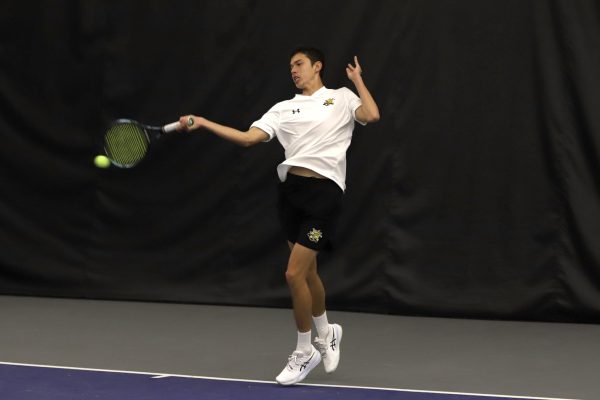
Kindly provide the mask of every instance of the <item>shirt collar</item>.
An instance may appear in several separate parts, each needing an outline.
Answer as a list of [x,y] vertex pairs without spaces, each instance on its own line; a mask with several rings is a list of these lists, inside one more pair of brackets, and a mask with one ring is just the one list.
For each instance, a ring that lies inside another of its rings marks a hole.
[[324,86],[323,86],[320,88],[311,95],[309,96],[304,95],[300,94],[296,94],[296,97],[317,98],[320,94],[321,95],[327,90],[329,90]]

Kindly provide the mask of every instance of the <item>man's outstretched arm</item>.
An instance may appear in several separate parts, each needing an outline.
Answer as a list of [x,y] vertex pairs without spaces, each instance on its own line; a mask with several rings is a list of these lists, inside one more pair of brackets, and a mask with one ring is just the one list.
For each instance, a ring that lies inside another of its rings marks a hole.
[[[247,131],[241,131],[237,129],[216,123],[203,117],[192,115],[188,115],[180,117],[180,123],[182,127],[182,130],[189,131],[200,129],[205,129],[226,140],[244,147],[249,147],[258,143],[266,141],[269,137],[267,133],[256,127],[252,127]],[[191,127],[186,123],[191,117],[194,122]]]

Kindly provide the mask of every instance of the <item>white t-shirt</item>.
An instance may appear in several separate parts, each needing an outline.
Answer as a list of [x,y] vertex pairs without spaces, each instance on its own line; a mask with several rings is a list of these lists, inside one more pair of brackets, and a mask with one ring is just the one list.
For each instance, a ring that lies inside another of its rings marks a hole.
[[350,144],[356,118],[355,111],[362,104],[360,98],[348,88],[332,89],[322,87],[310,96],[297,94],[294,98],[277,103],[260,119],[254,122],[251,126],[261,129],[269,135],[268,142],[276,135],[284,149],[286,160],[277,167],[279,178],[282,182],[286,180],[288,170],[293,166],[308,168],[333,181],[345,191],[346,165],[346,152]]

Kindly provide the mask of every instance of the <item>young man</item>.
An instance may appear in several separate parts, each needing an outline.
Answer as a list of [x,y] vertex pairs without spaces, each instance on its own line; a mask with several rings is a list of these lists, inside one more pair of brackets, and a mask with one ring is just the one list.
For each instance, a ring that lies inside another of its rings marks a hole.
[[[339,362],[342,327],[337,324],[329,324],[325,310],[325,290],[317,271],[317,254],[329,244],[333,220],[338,212],[345,187],[346,151],[350,144],[355,120],[363,125],[379,120],[379,109],[360,76],[362,71],[357,58],[346,69],[347,76],[354,84],[359,97],[347,88],[331,89],[324,87],[322,75],[325,66],[323,52],[313,48],[298,48],[292,52],[290,65],[291,77],[295,85],[301,92],[291,99],[276,104],[245,132],[210,121],[202,117],[191,115],[180,117],[183,130],[205,129],[227,140],[242,146],[249,146],[268,141],[276,136],[284,148],[286,160],[278,166],[277,170],[281,183],[279,189],[279,214],[291,251],[285,276],[291,293],[294,315],[298,331],[297,347],[276,379],[279,384],[291,385],[301,381],[322,359],[327,373],[335,371]],[[317,335],[314,342],[317,349],[311,344],[311,329],[313,321],[317,329]],[[186,123],[191,116],[194,123],[190,128]]]

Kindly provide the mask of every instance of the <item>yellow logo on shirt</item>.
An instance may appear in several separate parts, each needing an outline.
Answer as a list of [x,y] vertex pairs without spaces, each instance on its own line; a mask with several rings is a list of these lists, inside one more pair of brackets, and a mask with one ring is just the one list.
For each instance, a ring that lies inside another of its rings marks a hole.
[[332,98],[330,98],[326,100],[325,101],[323,104],[325,106],[334,105],[334,100],[336,99]]
[[323,236],[322,232],[321,231],[314,228],[312,228],[312,229],[307,235],[310,241],[317,243]]

